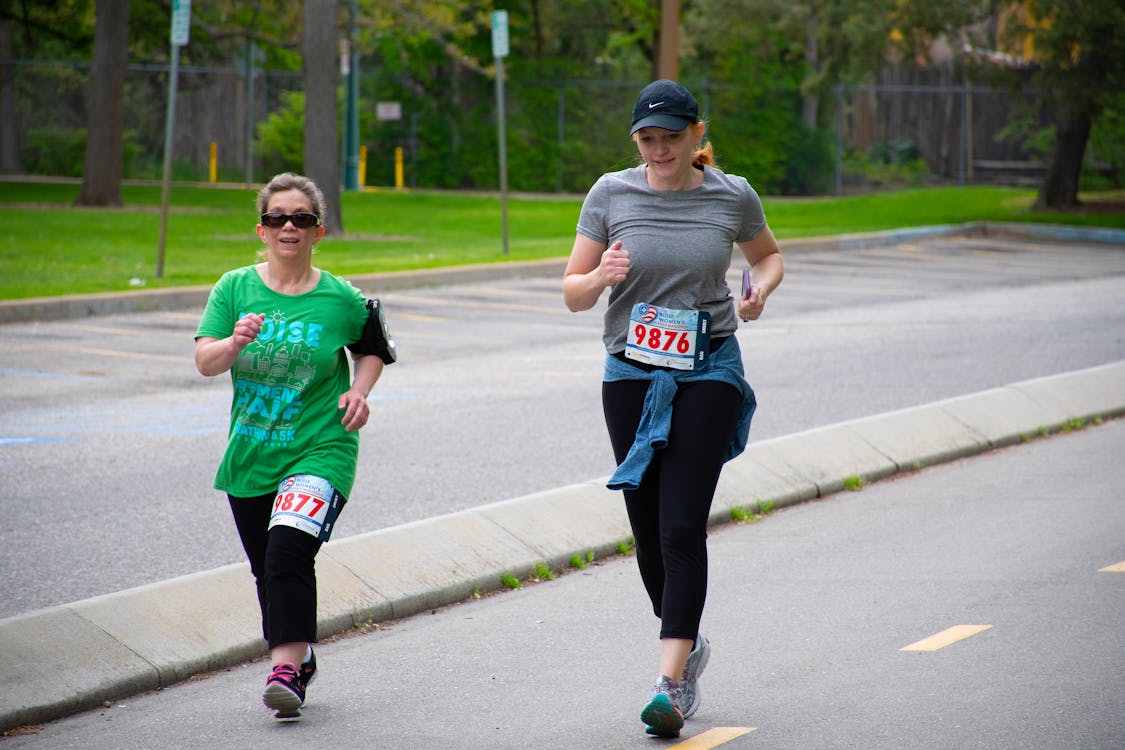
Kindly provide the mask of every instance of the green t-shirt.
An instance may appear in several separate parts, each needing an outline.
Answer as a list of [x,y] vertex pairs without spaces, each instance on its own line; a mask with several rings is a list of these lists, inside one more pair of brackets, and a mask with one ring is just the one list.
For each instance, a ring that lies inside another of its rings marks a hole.
[[215,488],[237,497],[253,497],[275,492],[282,479],[293,474],[310,474],[325,478],[345,497],[350,495],[355,477],[358,452],[358,431],[345,432],[337,400],[350,386],[351,374],[345,346],[360,340],[367,315],[363,293],[348,282],[323,271],[316,288],[300,295],[274,293],[262,280],[253,265],[225,273],[212,289],[195,337],[230,337],[237,320],[250,312],[266,315],[262,333],[242,351],[230,371],[233,387],[229,442],[213,483]]

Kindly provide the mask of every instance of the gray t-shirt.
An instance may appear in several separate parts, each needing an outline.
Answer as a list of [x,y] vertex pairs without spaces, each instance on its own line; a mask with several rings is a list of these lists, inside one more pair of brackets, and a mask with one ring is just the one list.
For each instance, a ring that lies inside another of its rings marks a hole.
[[733,243],[751,241],[766,224],[759,196],[744,178],[705,166],[702,186],[684,191],[660,191],[648,187],[645,164],[640,166],[603,175],[591,188],[583,204],[577,227],[577,232],[608,247],[619,239],[631,258],[628,278],[612,287],[604,320],[603,341],[609,354],[624,351],[630,313],[634,304],[641,302],[669,308],[705,310],[711,315],[711,336],[728,336],[737,329],[737,319],[725,277],[731,263]]

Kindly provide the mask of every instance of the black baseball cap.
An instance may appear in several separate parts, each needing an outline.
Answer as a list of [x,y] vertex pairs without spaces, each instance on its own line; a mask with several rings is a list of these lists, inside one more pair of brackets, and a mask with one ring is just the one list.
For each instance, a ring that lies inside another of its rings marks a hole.
[[700,119],[697,101],[685,87],[673,81],[661,79],[648,84],[640,93],[634,105],[630,135],[645,127],[656,127],[679,132]]

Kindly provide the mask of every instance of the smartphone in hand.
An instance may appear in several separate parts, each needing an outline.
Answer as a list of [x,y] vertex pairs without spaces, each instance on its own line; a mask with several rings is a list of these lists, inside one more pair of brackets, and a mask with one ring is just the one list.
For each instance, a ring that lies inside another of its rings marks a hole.
[[742,299],[749,299],[751,292],[750,270],[748,269],[743,269],[742,280],[742,294],[741,292]]

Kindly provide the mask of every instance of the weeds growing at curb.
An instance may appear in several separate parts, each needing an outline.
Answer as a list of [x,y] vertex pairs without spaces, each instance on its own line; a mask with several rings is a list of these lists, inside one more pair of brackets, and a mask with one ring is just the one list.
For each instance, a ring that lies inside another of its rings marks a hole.
[[534,568],[533,579],[537,581],[550,580],[554,579],[555,575],[548,565],[544,562],[537,562]]
[[569,561],[570,567],[577,569],[584,569],[591,563],[594,561],[595,557],[593,552],[589,550],[582,554],[576,553],[572,555]]
[[764,501],[757,499],[754,506],[732,506],[730,512],[732,520],[736,522],[747,523],[754,523],[771,513],[775,512],[775,502],[772,500]]
[[850,491],[857,491],[861,489],[866,485],[863,479],[857,475],[852,475],[845,478],[844,483],[845,488]]
[[[1098,426],[1104,423],[1103,417],[1096,416],[1088,419],[1080,417],[1076,417],[1068,419],[1059,426],[1056,431],[1059,434],[1068,433],[1074,431],[1082,430],[1091,425]],[[1050,429],[1043,426],[1039,426],[1034,434],[1024,433],[1019,436],[1022,442],[1029,442],[1037,437],[1047,437],[1051,435]]]
[[510,589],[519,589],[522,585],[518,578],[510,573],[506,572],[501,575],[501,583],[503,587]]
[[353,624],[351,630],[360,634],[364,634],[379,630],[382,625],[376,620],[370,616],[363,618],[357,616],[353,616]]
[[631,536],[626,539],[616,544],[616,552],[621,555],[630,555],[635,549],[635,538]]

